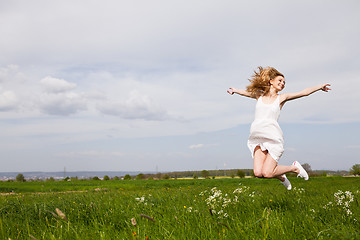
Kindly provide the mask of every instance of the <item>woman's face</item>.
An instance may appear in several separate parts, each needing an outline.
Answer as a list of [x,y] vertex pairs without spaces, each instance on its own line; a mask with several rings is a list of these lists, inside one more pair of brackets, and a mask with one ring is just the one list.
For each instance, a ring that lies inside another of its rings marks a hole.
[[284,89],[285,85],[285,81],[284,77],[280,76],[276,76],[274,79],[270,80],[270,85],[274,87],[277,91],[280,91]]

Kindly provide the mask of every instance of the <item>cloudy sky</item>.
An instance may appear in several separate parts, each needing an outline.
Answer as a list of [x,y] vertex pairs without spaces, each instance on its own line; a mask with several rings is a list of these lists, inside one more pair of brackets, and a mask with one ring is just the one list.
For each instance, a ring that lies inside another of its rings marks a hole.
[[310,164],[313,169],[348,170],[353,164],[360,163],[358,155],[360,148],[360,95],[356,87],[360,82],[360,27],[360,1],[233,1],[196,0],[192,1],[141,0],[129,1],[19,1],[0,1],[0,171],[63,171],[97,170],[130,171],[162,171],[243,168],[252,168],[252,159],[246,143],[256,101],[239,96],[231,96],[226,93],[228,87],[246,88],[249,77],[257,66],[273,66],[285,75],[287,83],[285,92],[292,92],[323,83],[330,83],[333,89],[330,93],[318,92],[308,97],[290,102],[283,108],[280,123],[283,129],[286,149],[280,163],[289,164],[294,160]]

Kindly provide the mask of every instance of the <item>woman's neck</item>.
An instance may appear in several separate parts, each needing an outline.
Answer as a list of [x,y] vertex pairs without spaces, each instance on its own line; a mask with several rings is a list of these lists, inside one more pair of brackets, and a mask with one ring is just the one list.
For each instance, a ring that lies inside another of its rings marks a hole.
[[278,95],[278,91],[275,90],[277,89],[271,88],[270,89],[265,95],[264,93],[264,96],[272,98]]

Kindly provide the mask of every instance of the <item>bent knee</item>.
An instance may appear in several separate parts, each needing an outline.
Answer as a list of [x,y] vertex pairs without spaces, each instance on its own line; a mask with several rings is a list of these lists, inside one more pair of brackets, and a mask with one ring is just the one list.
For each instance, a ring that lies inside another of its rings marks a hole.
[[274,176],[272,172],[266,171],[264,172],[262,172],[263,177],[266,178],[273,178]]
[[254,171],[254,176],[258,178],[260,178],[264,177],[261,171]]

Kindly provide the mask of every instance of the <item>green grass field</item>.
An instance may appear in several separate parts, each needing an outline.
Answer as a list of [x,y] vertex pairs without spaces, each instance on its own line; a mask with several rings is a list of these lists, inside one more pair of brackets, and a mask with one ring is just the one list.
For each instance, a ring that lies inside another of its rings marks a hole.
[[312,178],[308,181],[290,177],[293,187],[293,191],[288,191],[275,179],[212,179],[104,181],[44,182],[28,182],[22,183],[0,182],[0,193],[14,193],[0,196],[0,239],[360,239],[360,178],[325,177],[321,178]]

